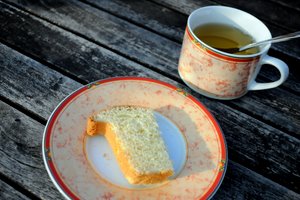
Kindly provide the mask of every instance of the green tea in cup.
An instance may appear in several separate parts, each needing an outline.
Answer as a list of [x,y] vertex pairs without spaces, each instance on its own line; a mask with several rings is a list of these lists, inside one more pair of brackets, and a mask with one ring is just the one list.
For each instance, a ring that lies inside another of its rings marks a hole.
[[[249,44],[255,42],[255,41],[250,35],[239,29],[235,27],[228,25],[217,23],[210,23],[212,24],[207,24],[201,25],[197,27],[193,30],[194,34],[202,41],[208,45],[216,49],[229,53],[231,52],[227,52],[226,49],[235,48],[239,48],[241,47]],[[245,55],[254,54],[259,52],[259,48],[255,46],[255,48],[248,49],[244,51],[233,53],[236,54],[241,55]]]

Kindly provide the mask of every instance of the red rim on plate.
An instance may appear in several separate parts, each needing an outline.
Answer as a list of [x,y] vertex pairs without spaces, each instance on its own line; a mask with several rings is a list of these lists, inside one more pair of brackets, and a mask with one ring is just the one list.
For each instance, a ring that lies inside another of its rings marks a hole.
[[170,89],[181,93],[187,98],[196,104],[205,114],[214,128],[219,140],[220,150],[220,157],[221,159],[217,168],[217,172],[213,182],[205,192],[205,193],[201,195],[201,199],[207,199],[213,196],[219,187],[224,177],[226,171],[228,159],[227,158],[227,148],[225,139],[221,129],[218,123],[213,116],[203,104],[199,102],[196,98],[180,89],[170,84],[161,81],[148,78],[134,77],[116,77],[102,80],[94,82],[82,87],[69,95],[58,105],[51,115],[49,119],[45,128],[43,139],[43,157],[46,168],[49,175],[54,184],[58,189],[66,198],[71,199],[80,199],[78,195],[69,186],[66,182],[62,177],[61,173],[52,158],[52,152],[51,148],[53,137],[54,127],[61,113],[67,108],[69,104],[86,91],[92,88],[94,88],[105,83],[110,83],[122,81],[139,81],[148,83],[152,83],[166,87]]

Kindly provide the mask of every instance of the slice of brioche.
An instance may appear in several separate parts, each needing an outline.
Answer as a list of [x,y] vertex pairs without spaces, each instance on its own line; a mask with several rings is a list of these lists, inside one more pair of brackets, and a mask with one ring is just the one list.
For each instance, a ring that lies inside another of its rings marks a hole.
[[87,128],[87,134],[91,135],[102,134],[105,136],[113,150],[122,171],[130,184],[152,184],[164,181],[174,173],[172,163],[166,150],[163,140],[160,135],[159,129],[152,110],[138,107],[121,106],[119,107],[114,107],[111,109],[103,111],[98,114],[93,116],[88,119]]

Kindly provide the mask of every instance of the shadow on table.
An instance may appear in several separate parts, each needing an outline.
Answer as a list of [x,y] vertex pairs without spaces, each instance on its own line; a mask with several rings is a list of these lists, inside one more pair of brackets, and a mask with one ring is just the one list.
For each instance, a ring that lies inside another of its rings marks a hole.
[[41,1],[37,0],[21,0],[20,3],[26,6],[38,6],[42,8],[49,8],[47,9],[53,8],[57,8],[65,5],[65,3],[63,1],[59,0],[45,0]]

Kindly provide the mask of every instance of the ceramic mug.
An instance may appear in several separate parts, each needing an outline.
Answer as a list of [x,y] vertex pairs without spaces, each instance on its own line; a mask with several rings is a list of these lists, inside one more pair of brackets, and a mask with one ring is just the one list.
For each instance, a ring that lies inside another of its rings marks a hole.
[[[199,93],[212,98],[221,99],[233,99],[238,98],[244,95],[250,90],[262,90],[277,87],[287,79],[289,71],[288,66],[282,61],[276,58],[266,55],[271,45],[263,46],[258,53],[247,55],[240,55],[225,53],[210,46],[201,41],[192,31],[197,27],[206,24],[210,24],[214,23],[223,24],[235,27],[249,34],[255,41],[259,41],[271,38],[271,34],[267,27],[259,20],[255,17],[243,11],[233,8],[222,6],[206,6],[198,9],[192,12],[188,19],[187,26],[184,37],[178,67],[179,74],[183,81],[192,89]],[[278,69],[280,73],[280,78],[276,81],[268,83],[257,83],[255,79],[263,64],[267,64],[272,65]]]

